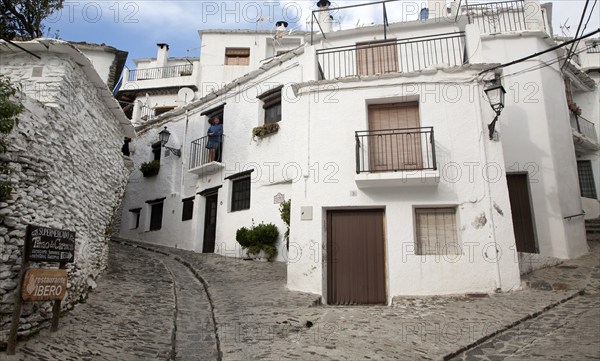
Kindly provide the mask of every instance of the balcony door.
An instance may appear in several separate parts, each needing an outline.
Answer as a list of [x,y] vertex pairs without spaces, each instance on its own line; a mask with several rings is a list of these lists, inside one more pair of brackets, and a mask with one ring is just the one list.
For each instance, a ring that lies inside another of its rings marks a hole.
[[421,140],[422,135],[420,127],[418,102],[409,102],[407,103],[398,103],[370,105],[368,109],[369,121],[369,170],[373,172],[423,169],[422,145]]
[[356,44],[357,56],[357,71],[359,76],[365,76],[398,72],[398,52],[395,40],[388,40],[381,42],[381,41]]

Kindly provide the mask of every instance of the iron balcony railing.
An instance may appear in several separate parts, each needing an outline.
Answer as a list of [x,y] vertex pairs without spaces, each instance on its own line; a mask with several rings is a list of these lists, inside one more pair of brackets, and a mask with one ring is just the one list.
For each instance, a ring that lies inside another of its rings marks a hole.
[[355,137],[356,143],[356,170],[357,174],[368,172],[389,172],[423,170],[437,170],[435,151],[435,144],[433,127],[416,128],[362,131],[356,131]]
[[527,24],[525,10],[525,5],[523,0],[517,0],[513,1],[508,1],[489,3],[466,4],[464,8],[467,12],[468,19],[470,24],[476,24],[479,28],[481,32],[486,34],[495,33],[526,30]]
[[220,144],[215,150],[214,159],[210,160],[210,149],[206,148],[209,142],[209,137],[207,136],[193,141],[191,144],[189,169],[196,168],[209,163],[213,161],[218,162],[222,162],[222,152],[225,136],[226,135],[222,135]]
[[333,79],[337,78],[420,71],[433,65],[455,66],[464,64],[465,54],[465,32],[450,33],[400,39],[394,39],[369,43],[361,43],[345,46],[316,50],[317,57],[321,79]]
[[193,69],[193,64],[184,64],[175,66],[163,67],[140,69],[131,70],[129,74],[129,81],[149,80],[156,79],[170,78],[184,76],[188,76],[192,75]]
[[598,138],[595,125],[590,121],[580,116],[571,113],[571,125],[572,129],[576,130],[587,138],[597,143],[598,142]]

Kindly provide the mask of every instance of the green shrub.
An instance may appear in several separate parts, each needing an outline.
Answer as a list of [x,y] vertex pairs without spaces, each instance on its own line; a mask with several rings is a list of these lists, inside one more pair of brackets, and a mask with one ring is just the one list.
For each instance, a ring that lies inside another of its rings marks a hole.
[[289,245],[290,223],[291,203],[291,199],[288,199],[288,200],[281,203],[279,209],[281,218],[286,225],[287,227],[284,236],[285,241],[286,239],[286,249],[289,250]]
[[270,262],[277,254],[277,250],[276,243],[279,236],[279,229],[272,223],[266,224],[262,223],[255,226],[253,225],[250,229],[243,227],[237,230],[236,235],[236,241],[246,250],[249,255],[256,255],[263,251]]
[[153,161],[142,163],[140,166],[140,170],[143,174],[145,176],[149,176],[158,174],[160,167],[160,161],[158,160],[153,160]]

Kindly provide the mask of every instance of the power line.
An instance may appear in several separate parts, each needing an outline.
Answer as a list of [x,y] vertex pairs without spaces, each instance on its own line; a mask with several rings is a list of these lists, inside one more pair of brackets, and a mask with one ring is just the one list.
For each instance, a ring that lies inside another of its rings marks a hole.
[[[539,64],[532,66],[532,67],[520,70],[513,73],[505,74],[503,74],[500,78],[510,77],[511,76],[520,75],[527,72],[536,70],[541,69],[545,67],[547,67],[559,62],[567,57],[568,56],[564,55],[550,61],[546,62],[539,60],[543,64]],[[577,55],[587,51],[587,50],[592,47],[587,47],[583,49],[574,53],[574,55]]]
[[481,75],[494,70],[502,68],[522,62],[538,56],[555,50],[560,48],[571,44],[575,42],[592,36],[600,32],[600,28],[595,31],[577,38],[573,39],[561,44],[552,47],[544,51],[538,52],[528,56],[503,64],[486,69],[480,72],[479,75]]
[[[589,0],[586,0],[586,2],[580,19],[576,33],[574,38],[576,38],[579,36],[579,32],[581,29],[581,27],[585,18],[586,11],[589,4]],[[566,65],[570,60],[570,55],[573,51],[574,46],[575,48],[575,43],[572,43],[571,47],[567,53],[567,58],[563,64],[561,68],[561,72],[563,70]]]
[[[590,11],[590,13],[586,22],[583,28],[582,33],[584,33],[590,20],[598,0],[595,0]],[[574,45],[576,50],[579,45],[579,42],[576,42],[578,43]]]

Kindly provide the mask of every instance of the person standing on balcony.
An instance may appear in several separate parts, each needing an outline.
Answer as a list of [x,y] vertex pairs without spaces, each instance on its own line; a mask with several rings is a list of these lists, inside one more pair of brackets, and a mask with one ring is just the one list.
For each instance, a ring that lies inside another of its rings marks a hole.
[[223,130],[223,126],[220,122],[220,117],[216,116],[211,119],[210,123],[211,125],[208,130],[208,139],[206,147],[209,151],[209,162],[220,161],[220,151],[222,140]]

